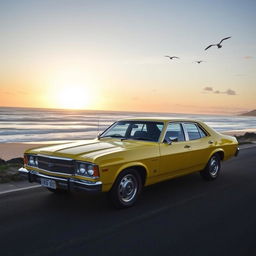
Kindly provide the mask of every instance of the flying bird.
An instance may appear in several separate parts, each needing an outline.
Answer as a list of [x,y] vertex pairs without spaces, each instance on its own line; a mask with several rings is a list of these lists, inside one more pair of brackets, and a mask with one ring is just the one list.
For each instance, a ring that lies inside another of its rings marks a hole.
[[173,56],[163,56],[166,57],[170,58],[170,60],[173,60],[175,58],[179,59],[179,57]]
[[229,37],[223,38],[220,42],[216,44],[212,44],[206,47],[205,50],[206,50],[213,46],[218,46],[216,47],[220,48],[223,46],[221,44],[223,41],[228,39],[232,37],[231,36]]
[[199,64],[200,64],[200,63],[205,61],[201,60],[198,60],[200,61],[194,61]]

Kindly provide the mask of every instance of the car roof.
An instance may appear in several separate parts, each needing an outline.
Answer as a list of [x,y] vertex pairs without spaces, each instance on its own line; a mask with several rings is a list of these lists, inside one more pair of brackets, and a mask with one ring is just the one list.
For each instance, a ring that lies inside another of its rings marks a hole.
[[196,122],[201,123],[201,121],[194,119],[189,119],[185,118],[187,119],[181,118],[174,118],[158,117],[135,117],[131,118],[127,118],[119,120],[120,121],[145,121],[162,122]]

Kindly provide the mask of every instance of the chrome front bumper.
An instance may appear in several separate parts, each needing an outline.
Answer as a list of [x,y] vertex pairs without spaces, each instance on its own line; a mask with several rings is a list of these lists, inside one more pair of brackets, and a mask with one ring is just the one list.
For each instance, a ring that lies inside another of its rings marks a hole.
[[76,191],[97,192],[101,192],[102,190],[102,182],[98,181],[97,182],[82,180],[80,180],[72,178],[65,178],[53,176],[46,175],[38,172],[37,171],[27,170],[27,169],[23,167],[18,170],[21,175],[27,177],[29,182],[36,182],[41,184],[41,178],[43,178],[53,180],[56,182],[57,188],[72,191]]

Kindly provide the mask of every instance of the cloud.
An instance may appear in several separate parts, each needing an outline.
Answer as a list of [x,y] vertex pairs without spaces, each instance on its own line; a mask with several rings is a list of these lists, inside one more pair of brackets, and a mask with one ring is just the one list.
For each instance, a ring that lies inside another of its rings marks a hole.
[[231,89],[229,89],[224,92],[222,92],[228,95],[236,95],[236,92],[233,90]]
[[247,60],[253,59],[253,56],[244,56],[243,58]]
[[237,95],[236,91],[235,91],[231,89],[227,89],[226,91],[214,90],[214,88],[212,87],[206,87],[202,90],[204,90],[203,93],[210,92],[208,93],[219,94],[223,94],[230,95],[232,96]]
[[208,86],[203,89],[206,91],[213,91],[213,88],[212,87],[208,87]]

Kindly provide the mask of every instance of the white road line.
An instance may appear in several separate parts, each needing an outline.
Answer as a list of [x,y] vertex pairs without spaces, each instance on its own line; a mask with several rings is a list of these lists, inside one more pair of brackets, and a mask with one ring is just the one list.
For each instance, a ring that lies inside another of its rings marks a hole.
[[13,193],[11,192],[16,192],[24,190],[33,189],[34,188],[41,187],[41,185],[32,185],[34,186],[30,186],[21,188],[13,189],[5,191],[0,192],[0,195],[4,194]]

